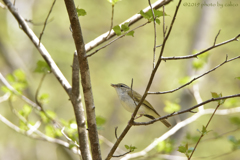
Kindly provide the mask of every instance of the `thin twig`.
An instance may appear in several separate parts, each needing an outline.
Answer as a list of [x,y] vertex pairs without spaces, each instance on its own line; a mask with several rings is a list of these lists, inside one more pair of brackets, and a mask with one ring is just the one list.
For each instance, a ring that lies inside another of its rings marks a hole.
[[41,33],[40,33],[38,46],[40,46],[42,36],[46,27],[48,19],[52,11],[54,5],[56,1],[57,0],[53,0],[53,2],[48,14],[44,23],[44,25]]
[[153,17],[153,21],[154,33],[154,40],[153,55],[153,70],[155,66],[155,59],[156,45],[156,37],[157,39],[156,30],[156,19],[153,8],[152,7],[151,2],[152,1],[148,0],[149,5],[151,9]]
[[133,151],[129,151],[125,153],[120,155],[114,155],[111,157],[121,157],[126,155],[132,152]]
[[[25,19],[25,21],[32,24],[33,25],[37,26],[44,25],[44,21],[43,23],[39,22],[39,23],[34,22],[30,19]],[[46,23],[48,24],[53,21],[53,18],[52,18]]]
[[193,78],[192,80],[181,86],[175,89],[167,91],[159,92],[148,92],[148,94],[163,94],[172,93],[176,91],[181,89],[182,88],[186,87],[186,86],[191,84],[191,83],[204,76],[212,72],[223,65],[227,63],[240,58],[240,56],[235,57],[231,59],[227,60],[227,55],[225,61],[220,64],[212,69],[202,74],[197,77]]
[[165,8],[163,4],[163,39],[165,39],[165,33],[166,35],[165,26]]
[[38,87],[35,94],[35,102],[36,102],[38,106],[40,106],[42,112],[43,110],[43,108],[41,104],[38,100],[38,97],[40,89],[42,85],[43,81],[47,74],[48,73],[44,73],[41,79]]
[[107,34],[106,39],[108,39],[110,35],[113,25],[113,21],[114,13],[114,4],[112,4],[112,12],[111,16],[112,14],[111,19],[111,23],[108,35]]
[[118,139],[117,132],[118,127],[115,127],[115,138]]
[[85,59],[86,58],[90,57],[95,54],[102,49],[108,46],[117,40],[123,37],[130,32],[135,30],[139,28],[144,26],[150,22],[147,22],[143,24],[127,32],[122,35],[111,41],[107,44],[101,47],[93,52],[89,54],[85,55]]
[[208,51],[218,47],[229,43],[233,41],[238,41],[238,39],[240,36],[240,34],[237,35],[237,36],[233,38],[223,42],[210,47],[202,51],[192,55],[182,56],[165,57],[162,57],[162,60],[166,61],[167,60],[175,60],[186,59],[195,58],[200,55]]
[[[194,148],[190,156],[189,156],[188,160],[190,160],[196,149],[203,136],[206,134],[204,133],[202,133]],[[211,116],[205,128],[207,129],[207,128],[210,123],[212,119],[215,114],[215,113],[219,107],[220,105],[220,103],[219,103]]]
[[213,46],[215,46],[216,42],[221,30],[220,29],[216,36],[214,41]]
[[[197,113],[186,119],[178,123],[169,130],[162,135],[156,139],[150,144],[142,150],[131,154],[129,154],[123,157],[121,160],[136,159],[139,157],[144,157],[142,156],[148,155],[148,154],[151,150],[155,149],[156,146],[161,142],[165,140],[176,133],[182,128],[190,124],[198,119],[202,116],[204,115],[211,114],[214,112],[214,109],[206,109],[202,111]],[[219,115],[226,115],[235,113],[239,113],[240,111],[240,107],[236,107],[238,108],[222,109],[217,110],[216,114]],[[177,159],[176,157],[173,159]]]
[[225,96],[217,98],[212,98],[205,101],[194,106],[184,110],[177,112],[172,113],[165,116],[160,117],[155,119],[148,122],[134,122],[133,125],[149,125],[156,122],[157,121],[164,119],[166,119],[170,117],[178,115],[189,112],[201,106],[211,102],[222,100],[233,98],[240,97],[240,94],[237,94],[233,95]]

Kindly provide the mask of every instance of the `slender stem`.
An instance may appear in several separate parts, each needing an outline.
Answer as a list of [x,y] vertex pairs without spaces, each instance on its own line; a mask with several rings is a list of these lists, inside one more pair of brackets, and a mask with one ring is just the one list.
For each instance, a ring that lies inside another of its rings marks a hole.
[[[200,141],[204,135],[206,133],[202,133],[200,137],[193,150],[191,154],[188,159],[189,160],[190,160],[198,145]],[[206,126],[206,130],[207,128],[210,123],[212,119],[215,114],[215,113],[219,107],[220,105],[219,103],[216,108],[210,118]]]

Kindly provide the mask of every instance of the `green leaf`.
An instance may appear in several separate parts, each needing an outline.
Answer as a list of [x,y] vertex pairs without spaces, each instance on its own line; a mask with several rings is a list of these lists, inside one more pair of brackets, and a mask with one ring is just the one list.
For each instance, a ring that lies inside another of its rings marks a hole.
[[121,35],[122,33],[121,34],[121,29],[119,25],[115,26],[114,25],[113,29],[117,36]]
[[85,16],[87,13],[84,9],[76,8],[76,9],[78,16]]
[[39,73],[48,73],[52,70],[51,69],[47,63],[45,61],[39,60],[37,63],[37,65],[34,71],[34,72]]
[[24,117],[28,117],[29,115],[32,111],[32,107],[28,105],[24,105],[22,110],[18,111],[20,112],[18,113]]
[[131,31],[125,35],[130,36],[134,37],[134,31]]
[[240,126],[240,118],[238,117],[231,117],[230,120],[231,123],[236,125]]
[[[218,94],[215,92],[211,92],[212,96],[212,98],[218,98],[222,97],[222,93]],[[221,99],[223,100],[219,100],[217,101],[219,105],[222,105],[225,101],[225,99]]]
[[160,20],[159,19],[155,19],[156,23],[160,25]]
[[49,94],[45,93],[44,93],[38,98],[40,102],[45,104],[49,102]]
[[1,86],[1,90],[5,93],[11,92],[9,93],[13,92],[5,86]]
[[106,120],[106,119],[100,116],[97,116],[96,119],[97,126],[101,126],[105,124]]
[[47,110],[46,112],[49,117],[53,119],[56,117],[56,113],[50,110]]
[[164,111],[168,113],[172,113],[180,110],[180,108],[181,108],[179,104],[168,101],[165,101],[165,104]]
[[129,30],[129,22],[127,22],[121,25],[121,30],[123,30],[125,32]]
[[125,147],[128,151],[130,147],[127,145],[125,145]]
[[50,122],[49,118],[45,115],[45,113],[41,111],[40,114],[41,120],[45,123],[49,123]]
[[151,16],[149,14],[145,13],[141,10],[140,13],[142,17],[148,20],[150,20]]
[[13,73],[14,77],[18,80],[17,81],[25,82],[26,81],[26,77],[24,72],[20,69],[18,69],[14,71]]
[[185,146],[181,145],[178,147],[178,151],[185,154],[185,153],[187,150],[187,148]]
[[240,77],[234,77],[239,80],[240,80]]

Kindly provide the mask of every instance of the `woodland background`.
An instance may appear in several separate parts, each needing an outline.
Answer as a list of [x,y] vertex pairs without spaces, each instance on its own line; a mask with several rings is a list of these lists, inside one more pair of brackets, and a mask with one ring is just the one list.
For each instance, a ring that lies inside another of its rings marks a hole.
[[[136,30],[133,38],[127,35],[106,48],[101,50],[89,59],[90,70],[92,81],[92,85],[97,115],[106,121],[99,129],[99,133],[110,141],[115,142],[115,126],[120,132],[128,122],[131,114],[124,110],[120,104],[114,89],[109,85],[113,83],[124,83],[130,86],[133,77],[133,88],[140,93],[143,93],[152,69],[153,25],[151,23]],[[182,4],[164,53],[163,57],[186,55],[192,54],[194,50],[200,51],[212,45],[216,35],[221,28],[217,43],[233,38],[240,33],[240,0],[209,0],[205,1],[197,0],[184,0]],[[0,71],[5,76],[17,69],[22,69],[26,74],[29,86],[25,93],[30,99],[34,99],[35,92],[42,76],[33,72],[36,66],[37,61],[43,59],[19,27],[16,21],[7,9],[0,8]],[[40,160],[47,159],[55,160],[72,159],[78,159],[78,156],[63,148],[48,142],[35,140],[17,133],[0,122],[0,159],[25,160],[36,159]],[[43,43],[67,79],[71,82],[71,66],[75,47],[69,27],[69,22],[64,1],[57,1],[50,16],[51,21],[47,26],[42,39]],[[239,150],[232,152],[231,143],[228,139],[230,135],[238,139],[240,138],[239,130],[232,131],[240,127],[231,123],[230,118],[235,116],[239,117],[239,112],[225,116],[215,115],[208,129],[212,130],[204,139],[215,138],[216,134],[229,133],[224,135],[220,138],[201,142],[194,156],[206,159],[213,155],[223,155],[216,159],[221,160],[229,159],[237,160],[240,154]],[[111,5],[107,0],[75,1],[75,5],[86,10],[87,15],[79,18],[81,25],[85,43],[90,41],[109,30],[111,19]],[[211,91],[228,95],[239,93],[240,81],[235,78],[240,76],[240,66],[239,59],[225,65],[198,81],[200,93],[203,100],[211,99]],[[180,81],[185,77],[195,73],[191,61],[187,60],[168,61],[161,64],[151,87],[151,91],[162,91],[174,89],[181,85]],[[49,74],[44,81],[40,92],[49,94],[49,102],[44,105],[45,109],[54,111],[59,119],[74,120],[74,113],[67,95],[54,76]],[[37,36],[41,33],[44,21],[52,4],[49,0],[34,1],[20,0],[15,4],[23,17],[31,20],[38,25],[29,24]],[[148,126],[133,127],[120,145],[123,150],[125,144],[137,146],[136,152],[143,149],[156,138],[169,130],[158,122]],[[185,108],[198,104],[189,90],[191,86],[180,91],[165,95],[150,95],[146,97],[161,115],[168,114],[163,111],[166,101],[176,103]],[[195,145],[194,136],[200,136],[197,130],[207,123],[210,115],[205,115],[190,124],[169,139],[174,145],[171,151],[175,151],[179,145],[188,142]],[[122,0],[116,4],[113,23],[116,25],[121,23],[144,8],[148,6],[147,0]],[[210,51],[206,63],[200,72],[210,69],[223,62],[227,54],[229,58],[238,56],[240,52],[239,42],[233,42]],[[7,101],[0,103],[0,113],[15,124],[19,123],[18,119],[13,115]],[[174,0],[165,7],[166,15],[166,26],[170,23],[178,0]],[[183,5],[190,2],[203,3],[224,4],[223,7],[211,6],[198,7]],[[240,106],[239,97],[232,100],[228,100],[220,109]],[[168,119],[173,124],[188,117],[192,113],[189,113]],[[101,147],[103,158],[108,153],[109,147],[102,141]],[[161,44],[162,32],[162,26],[158,24],[158,37],[157,44]],[[18,111],[22,106],[22,100],[15,100],[13,105]],[[217,107],[213,102],[204,106],[208,108]],[[202,45],[197,44],[199,36],[203,36],[204,41],[198,41]],[[143,19],[132,27],[139,25],[147,21]],[[148,119],[142,118],[137,121],[145,121]],[[224,6],[230,3],[236,6]],[[149,153],[156,154],[157,149]],[[202,24],[208,26],[203,30]],[[228,156],[221,154],[231,152]],[[186,135],[191,137],[188,141]],[[5,93],[0,91],[1,96]],[[147,158],[154,160],[158,158]]]

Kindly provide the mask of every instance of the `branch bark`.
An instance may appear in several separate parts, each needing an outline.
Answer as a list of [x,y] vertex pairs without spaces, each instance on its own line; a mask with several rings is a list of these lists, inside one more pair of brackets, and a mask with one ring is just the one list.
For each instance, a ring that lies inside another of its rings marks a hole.
[[[108,31],[105,33],[99,36],[85,45],[85,48],[86,52],[92,51],[91,50],[105,42],[109,39],[115,36],[116,35],[114,31],[112,30],[109,35],[109,31]],[[125,24],[123,23],[129,22],[129,26],[130,26],[137,22],[141,19],[142,19],[142,16],[140,14],[136,14],[134,15],[119,25]],[[173,0],[158,0],[158,1],[153,4],[152,3],[152,8],[155,9],[157,9],[163,6],[164,5],[166,5],[172,1]],[[143,8],[143,12],[146,12],[150,10],[151,9],[150,6],[149,6],[144,9]]]
[[39,40],[38,38],[27,24],[23,17],[20,15],[15,7],[11,2],[10,0],[3,0],[3,1],[8,8],[9,10],[18,22],[20,27],[25,33],[29,38],[37,49],[48,64],[51,68],[51,70],[57,79],[63,87],[68,94],[71,92],[71,86],[68,82],[67,80],[59,69],[54,61],[42,43],[39,44]]
[[84,114],[84,110],[82,104],[80,95],[79,76],[79,65],[77,53],[75,51],[74,55],[72,69],[72,86],[71,101],[73,105],[75,115],[78,128],[78,134],[80,146],[81,155],[83,159],[84,160],[92,160],[89,147],[87,134],[86,125]]
[[85,48],[83,37],[80,24],[77,13],[75,8],[76,8],[73,0],[65,0],[65,3],[68,13],[72,29],[72,33],[75,44],[77,51],[81,77],[81,84],[82,84],[85,103],[87,114],[88,131],[90,142],[92,154],[92,158],[95,160],[102,160],[101,155],[99,141],[97,129],[95,112],[95,108],[92,91],[91,87],[91,83],[89,67],[87,58],[85,58],[86,53]]

